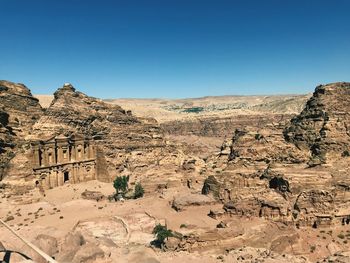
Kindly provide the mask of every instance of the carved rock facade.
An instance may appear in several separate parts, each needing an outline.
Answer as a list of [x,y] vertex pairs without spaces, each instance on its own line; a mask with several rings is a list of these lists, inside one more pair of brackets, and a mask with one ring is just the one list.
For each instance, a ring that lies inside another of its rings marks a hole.
[[96,153],[94,143],[93,141],[83,137],[75,136],[68,137],[60,135],[49,139],[45,141],[36,141],[31,143],[32,147],[32,157],[33,171],[38,184],[39,184],[45,189],[47,189],[62,185],[67,182],[72,183],[77,183],[96,179]]

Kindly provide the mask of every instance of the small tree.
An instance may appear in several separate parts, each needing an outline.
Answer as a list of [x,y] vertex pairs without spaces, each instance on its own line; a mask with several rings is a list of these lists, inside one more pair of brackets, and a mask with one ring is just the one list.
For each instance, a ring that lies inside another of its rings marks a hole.
[[118,176],[114,181],[113,185],[116,190],[116,191],[117,194],[122,193],[120,194],[124,195],[128,189],[128,186],[129,176]]
[[143,197],[144,193],[144,190],[140,182],[135,185],[134,198],[135,199]]
[[155,236],[156,234],[156,240],[152,241],[152,244],[158,247],[162,247],[164,244],[165,238],[166,240],[169,236],[170,237],[174,236],[171,230],[167,229],[167,227],[160,224],[159,224],[155,226],[152,232]]

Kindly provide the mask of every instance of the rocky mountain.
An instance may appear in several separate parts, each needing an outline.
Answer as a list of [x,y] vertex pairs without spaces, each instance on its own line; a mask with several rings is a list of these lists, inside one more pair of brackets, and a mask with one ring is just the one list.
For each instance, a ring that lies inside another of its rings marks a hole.
[[[311,226],[315,227],[345,224],[350,224],[350,181],[348,175],[350,168],[350,161],[348,153],[350,141],[349,128],[350,83],[335,83],[318,87],[302,112],[286,124],[270,125],[258,130],[237,129],[234,133],[233,138],[224,143],[219,154],[208,161],[208,167],[213,175],[204,182],[203,193],[211,193],[224,203],[223,213],[213,214],[214,217],[224,218],[233,215],[260,217],[275,221],[298,226]],[[332,160],[331,166],[325,157]],[[321,161],[316,163],[315,158]]]
[[[98,155],[106,161],[105,180],[109,180],[117,174],[133,167],[137,163],[127,162],[128,156],[131,152],[139,150],[145,154],[165,145],[163,138],[162,131],[157,123],[154,119],[138,118],[132,115],[130,111],[123,110],[120,106],[108,104],[98,99],[93,98],[75,90],[72,85],[67,84],[55,92],[53,101],[45,113],[33,127],[36,137],[41,137],[47,135],[63,133],[78,133],[95,138],[98,149]],[[138,165],[141,163],[139,159]]]
[[[17,112],[11,111],[8,105],[4,105],[11,115],[19,117],[19,127],[31,127],[31,130],[24,133],[26,146],[22,153],[17,151],[15,158],[11,162],[9,174],[14,178],[27,178],[29,181],[31,170],[31,152],[29,144],[32,141],[47,139],[62,134],[66,136],[77,134],[93,139],[96,142],[97,152],[99,163],[106,163],[100,166],[99,174],[101,180],[108,181],[112,180],[116,175],[139,166],[143,166],[156,163],[157,162],[149,158],[151,163],[144,164],[139,160],[133,163],[131,155],[132,152],[140,151],[139,155],[144,154],[150,154],[158,148],[165,146],[161,129],[154,119],[137,118],[128,111],[123,110],[120,106],[108,104],[99,99],[93,98],[75,90],[71,84],[66,84],[54,93],[54,99],[44,113],[39,105],[38,111],[23,108],[17,109]],[[19,89],[20,97],[30,101],[30,97],[34,103],[38,104],[38,100],[31,97],[29,92],[22,94]],[[21,124],[25,112],[32,117],[30,117],[31,122]],[[9,97],[9,106],[12,98],[12,103],[17,105],[15,97]],[[26,104],[20,104],[21,107]]]
[[[183,184],[184,177],[187,167],[182,165],[187,162],[197,162],[202,163],[204,161],[183,152],[181,145],[165,140],[163,131],[155,119],[135,117],[130,111],[126,111],[117,105],[108,103],[96,98],[90,97],[78,91],[70,84],[66,84],[54,93],[54,98],[48,107],[43,111],[39,105],[39,111],[27,126],[18,126],[23,130],[20,148],[15,148],[11,153],[11,161],[7,163],[4,182],[19,189],[19,184],[33,187],[37,176],[33,172],[33,148],[32,143],[41,141],[48,142],[53,139],[81,137],[89,141],[96,151],[96,159],[97,179],[104,182],[110,182],[118,175],[130,176],[130,184],[142,180],[146,191],[152,191],[157,188],[159,184]],[[159,182],[159,175],[167,174],[167,178]],[[56,174],[57,167],[53,166],[50,171]],[[12,138],[8,138],[8,142],[13,142]],[[14,113],[20,116],[25,113]],[[56,152],[56,157],[58,150],[54,150],[50,153]],[[32,100],[37,103],[37,98]],[[15,99],[11,103],[16,104]],[[199,168],[195,174],[199,174]],[[27,113],[32,114],[33,110]],[[42,158],[52,158],[47,156]]]
[[349,110],[350,100],[350,83],[342,82],[325,85],[321,85],[317,87],[311,99],[307,102],[306,106],[300,115],[296,116],[286,128],[284,134],[287,141],[294,143],[297,147],[307,149],[312,153],[312,164],[326,163],[327,159],[338,159],[344,156],[349,156],[350,140],[350,114]]
[[32,96],[31,92],[25,85],[2,80],[0,82],[0,180],[3,178],[9,166],[9,161],[14,157],[16,150],[20,149],[26,135],[30,130],[35,122],[39,119],[43,112],[38,100]]
[[[52,99],[43,110],[24,85],[2,81],[0,118],[1,158],[6,157],[2,172],[6,176],[0,183],[0,217],[23,236],[58,261],[77,262],[168,262],[256,262],[347,262],[349,258],[350,224],[350,166],[348,126],[349,83],[335,83],[318,87],[303,109],[297,110],[299,103],[304,97],[277,96],[249,98],[214,98],[221,102],[212,104],[212,98],[183,100],[180,109],[159,99],[163,111],[188,116],[159,123],[154,118],[139,117],[119,106],[81,93],[68,83],[56,91]],[[0,236],[7,236],[2,245],[10,250],[23,252],[36,260],[38,256],[14,236],[8,235],[7,229],[0,227]],[[130,176],[129,190],[121,202],[111,198],[115,190],[111,181],[118,175]],[[161,223],[173,235],[165,240],[160,249],[149,245],[155,243],[154,227]],[[141,182],[145,191],[143,198],[133,199],[135,182]]]

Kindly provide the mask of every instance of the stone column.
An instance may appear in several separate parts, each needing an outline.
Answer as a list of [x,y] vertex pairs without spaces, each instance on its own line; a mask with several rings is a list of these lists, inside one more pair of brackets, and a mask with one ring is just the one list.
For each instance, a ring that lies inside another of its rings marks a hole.
[[53,148],[53,158],[54,164],[57,164],[57,158],[58,150],[57,152],[57,147],[56,144]]
[[81,172],[80,165],[77,165],[75,168],[76,178],[77,176],[77,182],[83,182],[83,179],[80,172]]
[[47,151],[47,162],[50,167],[54,162],[53,154],[52,152],[52,148],[49,148]]
[[50,189],[51,184],[50,183],[50,178],[48,174],[46,174],[44,181],[45,179],[45,187],[46,189]]
[[56,180],[57,183],[57,186],[60,186],[60,180],[57,168],[55,171],[56,177],[57,182]]
[[80,143],[78,146],[77,144],[76,151],[76,160],[82,160],[82,153],[83,155],[82,151],[82,147]]
[[57,177],[51,172],[50,171],[48,175],[50,183],[50,188],[52,188],[56,187],[56,182],[57,182],[55,177]]
[[57,169],[58,184],[60,186],[62,186],[64,183],[64,175],[61,169],[59,169],[58,171]]
[[59,164],[62,162],[63,156],[62,148],[61,146],[57,146],[57,156],[56,163]]
[[87,147],[87,157],[88,159],[92,158],[91,148],[91,144],[88,144]]
[[82,145],[82,159],[85,160],[87,159],[86,142],[83,142]]
[[75,170],[77,181],[78,182],[83,182],[83,179],[81,175],[81,169],[80,164],[79,164],[75,166]]
[[72,156],[71,157],[71,161],[75,161],[76,159],[76,146],[73,144],[71,147],[71,152]]
[[39,167],[40,165],[39,147],[37,146],[33,146],[32,155],[33,153],[32,159],[32,163],[33,167]]
[[48,159],[47,152],[47,148],[43,148],[42,151],[42,166],[48,166]]
[[93,176],[93,180],[96,180],[97,178],[97,174],[96,163],[95,161],[92,167],[93,171],[92,170]]
[[76,172],[75,164],[72,164],[71,171],[71,181],[72,183],[76,183],[79,182],[77,177]]
[[64,163],[69,162],[69,148],[65,146],[62,146],[62,154],[61,163]]
[[95,149],[94,145],[92,144],[90,144],[89,147],[89,158],[91,159],[96,158]]

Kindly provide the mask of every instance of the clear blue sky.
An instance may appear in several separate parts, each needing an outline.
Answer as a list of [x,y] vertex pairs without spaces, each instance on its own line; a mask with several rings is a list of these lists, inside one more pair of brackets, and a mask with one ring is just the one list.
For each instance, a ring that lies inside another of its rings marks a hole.
[[338,81],[350,81],[350,0],[344,0],[158,0],[121,1],[95,0],[0,0],[0,78],[26,84],[34,94],[51,94],[65,82],[70,82],[78,89],[90,95],[103,98],[132,97],[195,97],[209,95],[244,94],[304,93],[313,91],[316,84]]

